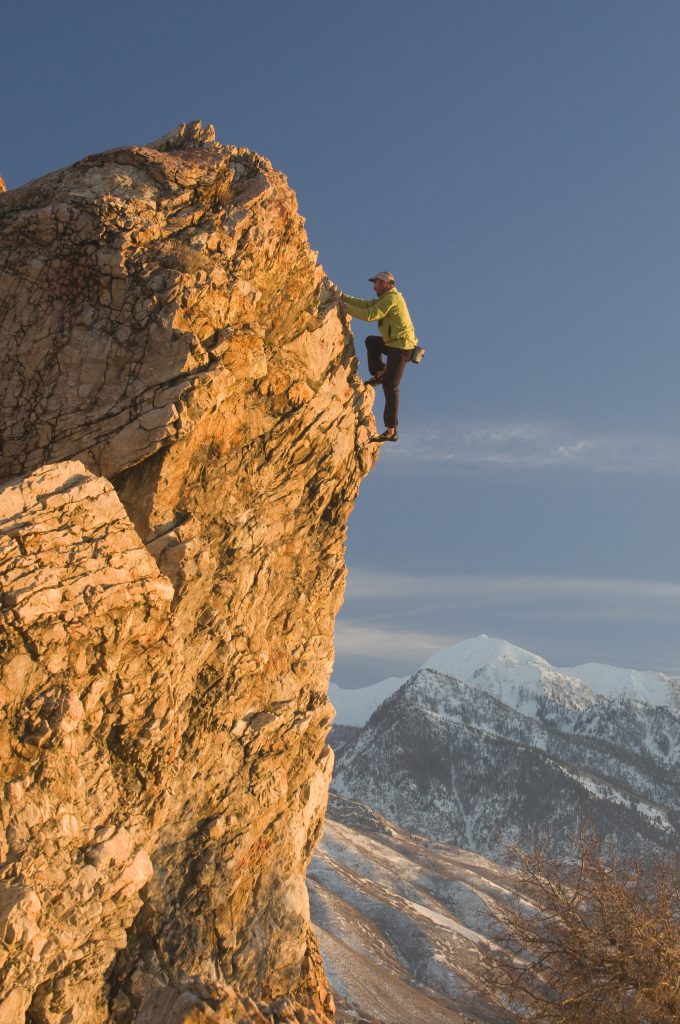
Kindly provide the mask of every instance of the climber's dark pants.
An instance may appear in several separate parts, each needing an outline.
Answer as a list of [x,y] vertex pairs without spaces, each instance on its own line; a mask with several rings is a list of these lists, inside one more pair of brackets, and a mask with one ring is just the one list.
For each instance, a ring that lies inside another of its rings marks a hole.
[[[386,428],[396,428],[398,424],[399,387],[406,365],[410,360],[412,350],[405,350],[387,346],[381,336],[367,336],[366,342],[369,372],[373,377],[377,377],[382,385],[385,397],[384,424]],[[386,364],[382,359],[386,355]]]

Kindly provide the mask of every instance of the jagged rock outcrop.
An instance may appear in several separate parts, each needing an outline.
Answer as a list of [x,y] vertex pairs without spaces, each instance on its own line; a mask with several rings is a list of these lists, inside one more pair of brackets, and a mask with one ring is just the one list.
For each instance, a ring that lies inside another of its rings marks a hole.
[[325,741],[333,712],[326,697],[335,615],[342,600],[344,527],[359,485],[374,459],[368,398],[358,380],[351,337],[340,319],[284,177],[253,152],[217,144],[212,131],[195,122],[152,145],[98,154],[0,197],[0,324],[2,431],[0,513],[1,658],[0,675],[0,760],[4,785],[0,838],[0,1021],[39,1024],[232,1019],[225,984],[260,1002],[266,1020],[288,1020],[284,994],[307,1007],[308,1019],[329,1009],[321,964],[310,932],[303,872],[321,828],[332,757]]
[[136,1024],[227,1024],[232,1021],[236,1024],[324,1024],[322,1018],[312,1010],[303,1008],[284,997],[267,1004],[240,996],[232,987],[216,984],[207,984],[199,979],[195,978],[180,982],[176,982],[154,991],[145,999]]

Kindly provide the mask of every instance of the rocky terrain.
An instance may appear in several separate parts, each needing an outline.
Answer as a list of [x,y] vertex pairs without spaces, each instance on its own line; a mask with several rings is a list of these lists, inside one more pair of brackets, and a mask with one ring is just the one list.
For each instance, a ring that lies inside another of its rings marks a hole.
[[[538,835],[568,856],[581,819],[591,822],[625,854],[675,851],[680,833],[680,709],[678,681],[661,674],[594,665],[559,670],[538,656],[500,640],[480,637],[459,644],[433,657],[407,681],[387,681],[394,692],[384,700],[386,685],[376,685],[376,699],[381,701],[363,727],[336,726],[333,741],[337,754],[333,788],[339,794],[362,802],[406,829],[501,860],[507,843],[530,846]],[[336,686],[333,697],[341,702],[340,723],[360,721],[353,708],[370,710],[371,694],[345,690],[340,696]]]
[[257,154],[216,143],[212,130],[194,122],[153,144],[101,153],[0,196],[0,350],[2,354],[0,490],[0,757],[4,789],[0,825],[0,1020],[4,1024],[142,1024],[324,1020],[332,1006],[311,929],[303,874],[321,829],[332,759],[326,738],[333,714],[325,692],[333,656],[333,622],[343,596],[345,526],[361,479],[375,458],[368,397],[358,381],[352,339],[331,302],[331,287],[310,248],[286,179]]

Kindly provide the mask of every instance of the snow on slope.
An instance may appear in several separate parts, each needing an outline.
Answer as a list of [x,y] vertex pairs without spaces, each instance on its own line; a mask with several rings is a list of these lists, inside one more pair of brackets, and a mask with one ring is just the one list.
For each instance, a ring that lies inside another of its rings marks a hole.
[[480,1024],[500,1020],[481,990],[480,967],[493,927],[488,908],[502,900],[518,900],[512,872],[476,855],[404,832],[359,803],[332,795],[323,838],[315,853],[307,875],[312,918],[326,970],[338,1004],[337,1024],[361,1021],[383,1024]]
[[363,726],[377,708],[407,681],[409,677],[390,677],[367,687],[359,689],[343,689],[331,681],[328,692],[328,696],[336,710],[336,724],[359,726]]
[[594,702],[595,698],[585,683],[561,670],[554,668],[543,658],[507,642],[483,636],[457,644],[429,658],[423,666],[454,677],[474,686],[526,715],[535,715],[539,700],[546,697],[572,709],[585,708]]
[[[581,710],[605,701],[627,699],[680,710],[680,681],[655,671],[640,671],[599,664],[588,664],[570,668],[557,668],[538,655],[505,641],[482,635],[458,643],[430,657],[422,666],[461,680],[487,693],[525,715],[534,716],[542,700],[550,700],[573,710]],[[328,694],[337,711],[336,723],[363,726],[372,713],[405,682],[407,678],[389,678],[364,689],[347,691],[332,683]]]
[[615,667],[603,664],[592,663],[561,670],[584,681],[591,691],[608,699],[628,699],[652,704],[658,706],[667,706],[680,710],[680,680],[655,671],[641,671]]

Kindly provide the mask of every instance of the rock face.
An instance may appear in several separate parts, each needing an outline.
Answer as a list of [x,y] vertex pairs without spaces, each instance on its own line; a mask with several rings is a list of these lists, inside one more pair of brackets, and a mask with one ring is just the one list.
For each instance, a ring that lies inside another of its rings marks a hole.
[[[320,1014],[331,1007],[309,925],[304,873],[323,820],[332,756],[325,740],[333,713],[325,693],[333,656],[331,632],[343,593],[345,525],[360,482],[374,459],[368,398],[358,380],[351,336],[331,303],[332,290],[310,249],[286,179],[257,154],[215,143],[213,131],[194,123],[151,145],[98,154],[0,197],[0,348],[3,366],[0,537],[2,620],[0,684],[0,755],[4,792],[0,836],[0,1022],[43,1024],[194,1020],[232,1020],[224,985],[269,1004],[269,1020],[286,1020],[291,1007],[270,1002],[286,995]],[[193,997],[178,981],[198,977]]]

